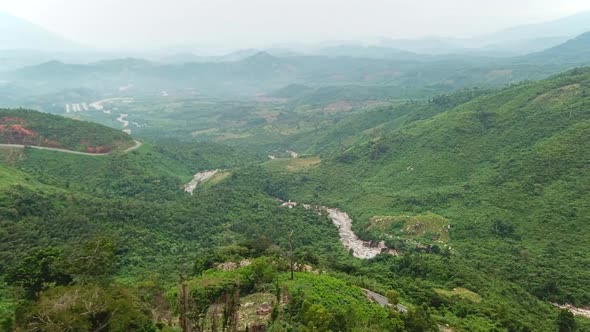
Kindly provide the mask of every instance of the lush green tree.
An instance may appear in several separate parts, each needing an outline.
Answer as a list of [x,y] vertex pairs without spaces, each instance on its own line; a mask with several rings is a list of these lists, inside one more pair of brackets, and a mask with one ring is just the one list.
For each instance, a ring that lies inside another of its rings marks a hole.
[[50,247],[36,250],[24,257],[18,265],[8,271],[5,278],[8,283],[17,285],[23,288],[26,299],[33,299],[37,298],[40,292],[52,286],[59,285],[66,285],[73,281],[71,276],[64,271],[60,260],[61,256],[61,252],[55,248]]
[[408,331],[419,332],[433,332],[438,331],[438,327],[430,315],[425,307],[422,306],[410,311],[407,314],[403,316],[405,326]]
[[391,304],[395,305],[399,303],[399,299],[400,295],[396,290],[391,289],[387,291],[385,295]]
[[110,277],[114,271],[117,258],[116,253],[116,246],[114,241],[107,237],[99,237],[85,242],[78,246],[76,246],[66,252],[64,256],[64,268],[80,282],[88,282],[92,280],[101,280]]
[[572,312],[566,309],[561,309],[559,312],[556,322],[557,326],[557,331],[560,332],[571,332],[576,331],[576,324],[574,316]]
[[147,312],[142,310],[131,294],[126,290],[120,287],[102,286],[88,284],[83,286],[64,286],[56,287],[41,293],[39,300],[27,309],[30,313],[24,320],[18,323],[22,327],[26,326],[28,330],[53,332],[64,331],[138,331],[147,332],[156,331]]
[[333,323],[334,318],[326,308],[320,304],[312,304],[309,308],[305,313],[304,318],[304,322],[306,323],[307,331],[314,332],[326,332],[330,330],[330,327]]

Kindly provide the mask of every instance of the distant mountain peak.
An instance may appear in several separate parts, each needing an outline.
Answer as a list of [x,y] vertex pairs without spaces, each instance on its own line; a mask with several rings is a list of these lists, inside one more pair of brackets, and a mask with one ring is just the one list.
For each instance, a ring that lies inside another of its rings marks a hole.
[[27,50],[50,51],[62,51],[83,50],[82,46],[42,27],[21,18],[0,12],[0,49],[5,50]]
[[265,51],[260,51],[248,58],[257,59],[275,59],[276,57]]

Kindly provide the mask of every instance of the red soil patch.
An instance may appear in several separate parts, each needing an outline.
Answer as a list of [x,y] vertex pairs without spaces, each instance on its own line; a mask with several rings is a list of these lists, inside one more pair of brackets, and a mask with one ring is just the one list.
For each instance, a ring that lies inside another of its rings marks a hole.
[[89,153],[107,153],[111,152],[112,148],[113,147],[107,146],[99,146],[93,147],[87,146],[86,148],[86,152]]
[[15,117],[5,117],[0,119],[0,136],[3,142],[6,142],[10,144],[21,144],[28,145],[38,141],[36,138],[40,136],[37,132],[24,128],[25,123],[24,119]]
[[0,118],[0,125],[11,125],[16,124],[23,125],[25,124],[25,120],[21,118],[17,117],[2,117],[4,118]]

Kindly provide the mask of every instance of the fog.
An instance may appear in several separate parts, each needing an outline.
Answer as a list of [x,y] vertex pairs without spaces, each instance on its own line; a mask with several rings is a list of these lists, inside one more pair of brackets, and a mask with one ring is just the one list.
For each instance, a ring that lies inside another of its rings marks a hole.
[[482,0],[300,0],[172,0],[166,1],[144,0],[18,0],[0,0],[0,10],[21,17],[77,42],[102,49],[139,50],[200,45],[213,50],[268,46],[279,43],[311,43],[329,40],[370,40],[382,37],[395,38],[412,38],[428,36],[467,37],[488,33],[511,26],[553,19],[584,10],[590,9],[590,2],[586,0],[498,0],[494,1]]

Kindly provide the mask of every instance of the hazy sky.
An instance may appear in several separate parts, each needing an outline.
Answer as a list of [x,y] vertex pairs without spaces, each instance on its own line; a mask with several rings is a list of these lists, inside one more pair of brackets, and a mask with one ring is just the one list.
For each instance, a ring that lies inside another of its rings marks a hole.
[[161,46],[204,42],[242,47],[252,47],[281,42],[315,42],[325,40],[346,40],[382,37],[405,38],[434,35],[464,37],[486,33],[517,24],[538,22],[563,16],[590,9],[590,0],[165,0],[0,0],[0,10],[22,17],[78,42],[102,48],[118,49],[149,48]]

